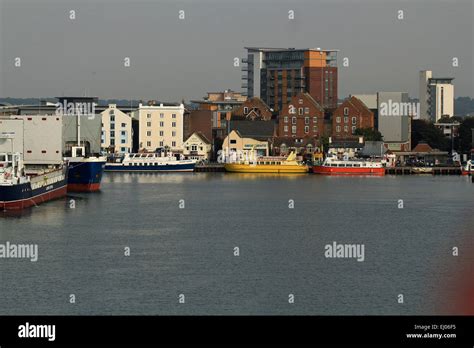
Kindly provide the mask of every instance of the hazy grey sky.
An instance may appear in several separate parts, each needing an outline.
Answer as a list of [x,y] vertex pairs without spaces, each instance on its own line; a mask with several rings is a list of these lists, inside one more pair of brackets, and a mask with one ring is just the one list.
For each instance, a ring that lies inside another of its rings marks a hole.
[[[206,92],[227,89],[241,90],[241,70],[233,66],[233,58],[245,56],[244,46],[256,46],[339,49],[339,95],[378,91],[408,91],[411,97],[418,97],[419,69],[432,69],[435,77],[455,76],[455,96],[473,96],[473,0],[413,0],[409,1],[391,0],[306,0],[284,1],[256,0],[190,0],[186,1],[142,0],[117,1],[111,0],[0,0],[0,97],[44,97],[87,94],[105,98],[157,99],[164,101],[176,101],[202,98]],[[131,57],[131,68],[124,67],[124,57]],[[452,57],[459,57],[459,68],[452,67]],[[295,10],[295,20],[288,20],[288,10]],[[349,67],[342,67],[342,57],[349,57]],[[76,20],[69,19],[69,10],[76,10]],[[397,20],[398,10],[404,10],[404,20]],[[14,67],[15,57],[21,57],[21,67]],[[178,19],[179,10],[185,10],[185,20]]]

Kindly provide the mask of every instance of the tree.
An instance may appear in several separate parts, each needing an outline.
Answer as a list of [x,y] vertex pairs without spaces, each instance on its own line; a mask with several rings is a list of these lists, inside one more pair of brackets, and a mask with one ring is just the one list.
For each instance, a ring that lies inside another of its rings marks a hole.
[[446,138],[442,131],[438,128],[432,123],[424,120],[412,120],[412,135],[411,133],[412,146],[414,147],[420,142],[425,142],[434,149],[438,149],[443,151],[447,151],[451,149],[450,140]]
[[466,117],[461,123],[460,127],[459,128],[459,149],[460,151],[465,153],[470,151],[470,149],[474,147],[472,136],[472,129],[474,129],[474,117]]
[[382,141],[383,137],[381,133],[377,130],[372,128],[357,128],[354,133],[354,135],[358,135],[363,136],[365,141]]

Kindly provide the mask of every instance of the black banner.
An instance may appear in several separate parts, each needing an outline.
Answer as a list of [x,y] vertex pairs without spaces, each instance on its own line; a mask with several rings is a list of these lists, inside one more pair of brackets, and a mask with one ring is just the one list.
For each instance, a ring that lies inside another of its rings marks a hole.
[[247,344],[368,344],[449,345],[460,345],[472,347],[474,343],[474,317],[462,316],[380,316],[247,316],[77,316],[2,316],[0,320],[0,348],[29,345],[36,346],[87,344],[109,345],[108,344],[133,346],[151,344],[224,344],[228,343]]

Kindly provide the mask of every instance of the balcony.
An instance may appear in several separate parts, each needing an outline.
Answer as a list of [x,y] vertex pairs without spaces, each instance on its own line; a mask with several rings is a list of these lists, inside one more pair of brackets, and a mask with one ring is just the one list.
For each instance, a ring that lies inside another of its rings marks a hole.
[[248,84],[244,83],[241,85],[241,88],[243,88],[247,89],[248,88]]

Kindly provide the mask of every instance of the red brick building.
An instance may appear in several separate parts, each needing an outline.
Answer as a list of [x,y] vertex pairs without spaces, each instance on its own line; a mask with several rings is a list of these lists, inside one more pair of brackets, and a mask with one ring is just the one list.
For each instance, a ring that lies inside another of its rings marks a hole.
[[278,135],[281,137],[295,137],[299,138],[308,137],[314,137],[318,138],[324,134],[324,110],[309,93],[298,93],[296,96],[292,97],[290,103],[285,105],[278,118]]
[[355,97],[350,97],[337,107],[332,116],[332,136],[337,138],[352,137],[356,129],[361,128],[374,128],[374,113],[370,111],[362,101]]
[[266,121],[271,120],[272,116],[272,111],[269,106],[258,97],[254,97],[245,101],[238,107],[232,112],[232,119],[249,120],[262,120]]

